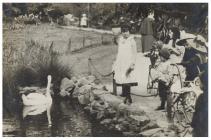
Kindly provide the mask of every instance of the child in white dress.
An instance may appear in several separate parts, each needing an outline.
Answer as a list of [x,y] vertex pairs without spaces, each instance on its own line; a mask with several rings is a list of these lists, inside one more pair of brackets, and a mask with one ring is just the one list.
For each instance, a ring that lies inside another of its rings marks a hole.
[[117,55],[116,60],[113,65],[114,77],[115,81],[119,84],[122,84],[122,95],[126,97],[125,101],[124,102],[125,104],[128,100],[130,104],[132,101],[130,94],[130,87],[129,83],[131,83],[135,82],[134,80],[134,76],[132,76],[133,71],[135,67],[135,63],[136,59],[137,51],[136,43],[133,36],[130,35],[128,26],[124,26],[122,27],[121,28],[121,34],[118,38],[117,45],[118,43],[118,51]]

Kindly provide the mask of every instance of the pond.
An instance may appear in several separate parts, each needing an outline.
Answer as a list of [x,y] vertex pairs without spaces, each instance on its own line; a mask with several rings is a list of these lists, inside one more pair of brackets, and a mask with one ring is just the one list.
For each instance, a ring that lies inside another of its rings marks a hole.
[[119,132],[110,131],[108,130],[93,119],[87,114],[83,111],[83,107],[75,100],[68,100],[61,99],[57,100],[54,100],[51,113],[52,119],[52,127],[48,127],[48,124],[46,112],[43,113],[39,115],[32,116],[28,116],[23,119],[21,119],[20,114],[14,116],[14,113],[12,116],[4,113],[3,120],[3,136],[6,137],[75,137],[79,136],[84,137],[96,137],[117,136],[121,136],[123,135]]

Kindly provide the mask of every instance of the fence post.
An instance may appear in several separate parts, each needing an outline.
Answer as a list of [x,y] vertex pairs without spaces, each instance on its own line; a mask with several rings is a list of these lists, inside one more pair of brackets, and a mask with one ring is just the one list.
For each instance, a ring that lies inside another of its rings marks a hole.
[[114,78],[114,72],[113,74],[113,94],[116,95],[117,95],[117,89],[116,80]]
[[82,48],[86,47],[85,46],[85,36],[83,36],[83,44]]
[[91,75],[92,75],[91,67],[90,64],[91,58],[89,56],[88,61],[88,74]]
[[101,36],[101,42],[103,46],[103,33]]
[[71,51],[71,38],[69,38],[68,45],[68,49],[67,51],[68,53],[73,51]]

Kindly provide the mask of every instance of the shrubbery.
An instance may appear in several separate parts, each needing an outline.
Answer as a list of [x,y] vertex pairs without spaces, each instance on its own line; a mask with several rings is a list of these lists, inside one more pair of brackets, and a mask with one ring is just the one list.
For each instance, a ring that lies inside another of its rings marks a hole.
[[[67,77],[71,78],[71,72],[68,66],[63,66],[59,60],[59,54],[54,52],[53,49],[53,41],[50,46],[51,47],[41,45],[37,42],[33,40],[29,40],[31,41],[26,41],[26,45],[23,52],[18,52],[18,50],[10,56],[11,58],[17,60],[14,62],[15,61],[10,61],[7,63],[13,62],[13,66],[12,64],[6,64],[8,58],[4,58],[4,67],[3,65],[4,70],[3,72],[4,94],[9,94],[6,92],[12,92],[12,94],[17,93],[17,90],[19,86],[36,86],[45,87],[47,84],[47,75],[52,75],[53,80],[52,81],[54,85],[53,87],[55,90],[59,88],[62,78]],[[16,53],[20,53],[19,54],[17,59]],[[3,46],[6,47],[12,47],[10,46]]]

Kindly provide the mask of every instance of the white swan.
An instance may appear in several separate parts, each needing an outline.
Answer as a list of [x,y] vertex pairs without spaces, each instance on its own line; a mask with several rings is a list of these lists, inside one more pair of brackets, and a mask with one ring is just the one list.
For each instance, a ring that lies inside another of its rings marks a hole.
[[24,118],[28,115],[35,115],[40,114],[45,111],[47,110],[47,116],[49,125],[50,127],[52,123],[51,120],[51,116],[50,112],[52,104],[52,98],[50,94],[50,87],[52,78],[49,74],[48,76],[48,81],[47,85],[46,94],[44,95],[41,93],[31,93],[27,95],[22,94],[22,98],[24,106],[23,113],[23,118]]

